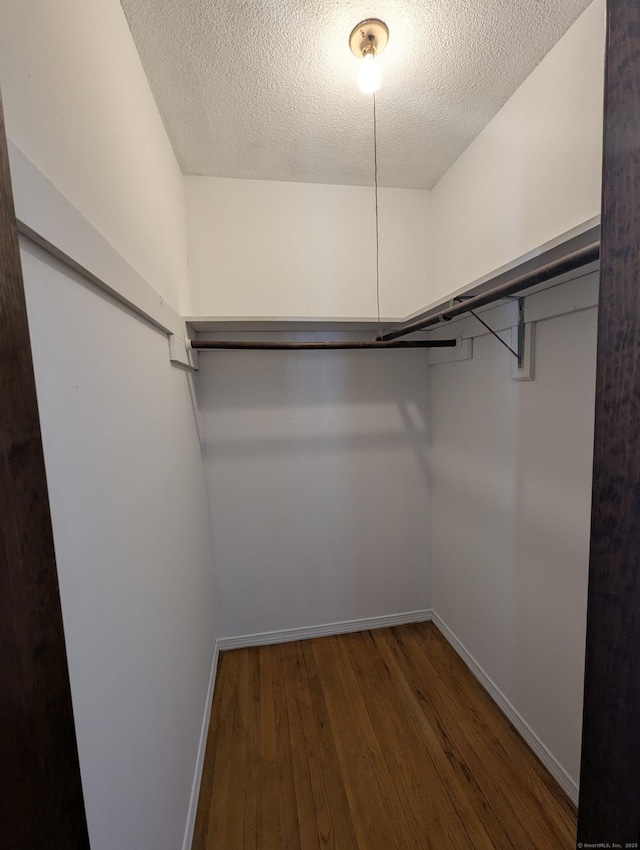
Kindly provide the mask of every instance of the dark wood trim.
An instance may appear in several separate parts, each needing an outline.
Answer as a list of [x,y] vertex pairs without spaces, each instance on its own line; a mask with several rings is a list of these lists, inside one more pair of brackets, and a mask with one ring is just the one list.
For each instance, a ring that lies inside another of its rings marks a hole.
[[390,342],[375,340],[315,341],[310,342],[282,341],[262,341],[210,340],[196,339],[191,341],[191,347],[195,350],[203,351],[212,350],[325,350],[414,349],[449,348],[456,347],[457,339],[418,341],[406,341]]
[[89,845],[81,784],[43,454],[4,125],[0,100],[0,556],[0,848],[7,850],[85,850]]
[[603,203],[594,466],[585,692],[578,841],[587,846],[616,841],[621,846],[640,841],[640,3],[636,0],[608,0]]

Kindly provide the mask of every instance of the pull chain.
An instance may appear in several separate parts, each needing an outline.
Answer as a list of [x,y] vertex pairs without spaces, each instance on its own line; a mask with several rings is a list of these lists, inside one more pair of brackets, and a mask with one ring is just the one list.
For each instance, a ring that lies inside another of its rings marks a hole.
[[377,151],[377,132],[376,109],[376,96],[374,91],[373,96],[373,125],[374,147],[374,175],[375,197],[375,221],[376,243],[376,288],[377,310],[377,316],[379,336],[382,337],[382,331],[380,305],[380,290],[379,267],[379,220],[378,197],[378,174]]

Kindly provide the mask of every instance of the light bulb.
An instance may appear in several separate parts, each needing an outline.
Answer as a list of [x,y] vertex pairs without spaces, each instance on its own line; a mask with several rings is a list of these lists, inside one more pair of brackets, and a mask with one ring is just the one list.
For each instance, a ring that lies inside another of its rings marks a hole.
[[381,79],[381,71],[379,63],[375,60],[375,56],[373,52],[367,52],[364,56],[358,79],[360,90],[365,94],[372,94],[376,92],[380,85]]

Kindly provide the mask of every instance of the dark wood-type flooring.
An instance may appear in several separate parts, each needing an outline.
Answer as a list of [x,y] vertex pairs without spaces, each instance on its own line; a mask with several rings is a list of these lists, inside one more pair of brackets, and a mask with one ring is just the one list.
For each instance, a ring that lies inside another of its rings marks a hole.
[[574,850],[577,812],[569,801],[433,624],[420,624],[223,653],[218,670],[193,850],[323,850],[408,850],[492,848],[499,850]]

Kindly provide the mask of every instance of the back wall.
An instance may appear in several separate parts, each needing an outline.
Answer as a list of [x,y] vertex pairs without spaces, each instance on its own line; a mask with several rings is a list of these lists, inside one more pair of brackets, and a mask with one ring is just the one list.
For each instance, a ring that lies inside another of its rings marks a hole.
[[197,390],[204,431],[206,477],[209,490],[217,591],[217,622],[220,638],[395,614],[430,607],[428,421],[426,406],[428,389],[427,351],[287,352],[218,352],[201,354]]

